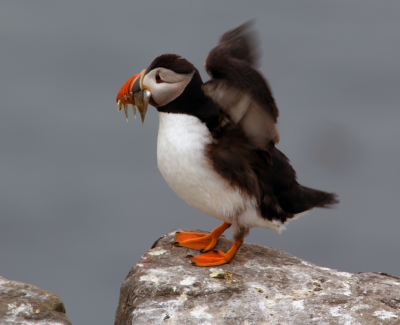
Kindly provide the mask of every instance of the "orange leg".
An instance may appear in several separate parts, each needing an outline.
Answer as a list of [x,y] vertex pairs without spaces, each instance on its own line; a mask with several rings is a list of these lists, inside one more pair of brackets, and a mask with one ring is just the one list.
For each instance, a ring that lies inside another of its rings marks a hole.
[[236,253],[243,243],[244,239],[243,237],[239,239],[235,239],[233,244],[231,248],[225,253],[220,250],[214,250],[207,253],[196,256],[188,256],[190,259],[193,265],[198,266],[213,266],[220,265],[228,263],[235,257]]
[[207,234],[195,232],[180,232],[176,233],[176,240],[175,245],[193,249],[205,252],[209,251],[216,245],[218,237],[220,237],[225,230],[229,228],[232,224],[225,222],[211,232],[211,233]]

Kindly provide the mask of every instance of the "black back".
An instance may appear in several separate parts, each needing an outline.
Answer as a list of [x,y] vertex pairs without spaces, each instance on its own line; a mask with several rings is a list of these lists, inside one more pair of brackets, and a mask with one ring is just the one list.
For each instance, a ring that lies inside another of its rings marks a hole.
[[259,52],[255,35],[251,29],[252,23],[246,23],[233,30],[229,31],[222,36],[219,43],[209,54],[206,61],[206,70],[213,79],[202,86],[205,93],[217,103],[221,110],[220,115],[220,124],[213,130],[213,135],[216,140],[208,146],[207,152],[217,172],[234,187],[240,189],[244,195],[256,198],[261,215],[268,220],[278,220],[283,223],[295,215],[316,207],[327,207],[338,202],[334,194],[308,188],[299,184],[296,179],[296,174],[287,157],[274,146],[279,139],[275,126],[278,116],[278,109],[267,81],[262,76],[255,68]]

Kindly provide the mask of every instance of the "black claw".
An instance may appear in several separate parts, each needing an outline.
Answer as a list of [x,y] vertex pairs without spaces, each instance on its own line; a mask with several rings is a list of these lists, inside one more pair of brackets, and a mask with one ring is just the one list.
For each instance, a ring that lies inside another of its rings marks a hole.
[[181,231],[178,231],[174,234],[178,234],[182,232]]
[[188,255],[187,253],[186,258],[195,257],[193,255],[189,254]]
[[171,244],[175,245],[179,245],[179,242],[176,241]]

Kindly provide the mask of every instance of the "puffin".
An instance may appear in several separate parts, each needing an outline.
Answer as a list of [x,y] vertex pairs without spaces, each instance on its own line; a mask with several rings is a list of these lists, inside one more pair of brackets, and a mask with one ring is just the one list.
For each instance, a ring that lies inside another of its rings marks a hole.
[[[138,109],[143,124],[149,103],[158,110],[159,124],[157,144],[157,161],[160,172],[173,191],[191,206],[217,219],[222,220],[222,224],[209,233],[193,232],[176,232],[174,245],[200,251],[198,256],[188,255],[192,264],[198,266],[214,266],[229,263],[235,256],[252,227],[268,228],[280,233],[287,222],[316,207],[328,208],[339,202],[335,194],[302,186],[298,183],[295,172],[288,159],[276,146],[280,140],[276,125],[279,112],[269,84],[257,68],[260,53],[253,22],[247,22],[223,34],[218,43],[210,52],[205,62],[205,69],[211,79],[204,83],[198,71],[187,59],[175,54],[164,54],[159,56],[145,69],[128,79],[119,90],[116,100],[119,112],[123,107],[128,120],[128,105],[132,105],[135,116]],[[232,225],[233,243],[227,252],[214,249],[219,236]]]

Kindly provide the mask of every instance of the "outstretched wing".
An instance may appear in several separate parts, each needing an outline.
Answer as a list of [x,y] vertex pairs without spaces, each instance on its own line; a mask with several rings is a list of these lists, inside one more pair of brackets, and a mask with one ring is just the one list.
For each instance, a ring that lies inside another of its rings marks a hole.
[[215,102],[234,124],[238,126],[256,148],[267,151],[272,146],[279,141],[279,135],[276,126],[278,115],[278,109],[267,82],[255,68],[260,53],[255,32],[251,30],[252,22],[248,22],[222,35],[217,46],[211,50],[206,60],[205,68],[212,79],[203,85],[204,93]]

